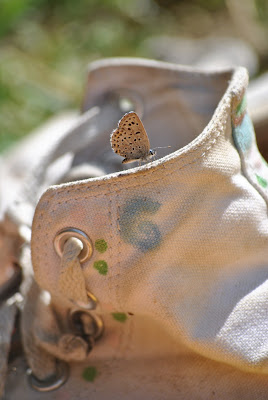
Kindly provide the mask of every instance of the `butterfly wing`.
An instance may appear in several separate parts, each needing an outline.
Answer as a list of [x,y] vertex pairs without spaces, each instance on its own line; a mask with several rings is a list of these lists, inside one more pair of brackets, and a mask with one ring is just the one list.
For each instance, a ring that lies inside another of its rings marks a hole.
[[118,154],[124,158],[123,163],[133,162],[132,161],[145,159],[149,154],[150,149],[150,145],[148,137],[144,127],[138,115],[134,112],[129,112],[123,116],[123,118],[119,121],[118,128],[113,131],[111,135],[111,144],[112,148],[116,154]]

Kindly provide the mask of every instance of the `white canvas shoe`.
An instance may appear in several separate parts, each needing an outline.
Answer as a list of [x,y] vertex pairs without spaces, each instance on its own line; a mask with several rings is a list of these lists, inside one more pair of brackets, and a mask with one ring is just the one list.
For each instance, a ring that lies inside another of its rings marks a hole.
[[[54,125],[27,144],[27,151],[33,155],[22,186],[18,186],[12,199],[3,212],[25,242],[20,259],[23,271],[23,281],[21,286],[20,323],[24,354],[10,359],[3,399],[128,399],[239,399],[258,400],[267,398],[268,346],[267,290],[268,264],[268,168],[257,149],[253,127],[246,108],[247,73],[244,67],[207,73],[171,64],[137,59],[110,59],[94,63],[90,68],[82,115],[68,117],[69,128]],[[114,153],[110,146],[110,134],[126,111],[135,111],[141,119],[150,139],[151,148],[171,146],[157,151],[156,159],[140,167],[135,164],[122,164],[122,158]],[[10,155],[7,171],[16,170],[26,159],[21,150]],[[14,313],[14,298],[3,306]],[[29,245],[31,231],[31,255]]]

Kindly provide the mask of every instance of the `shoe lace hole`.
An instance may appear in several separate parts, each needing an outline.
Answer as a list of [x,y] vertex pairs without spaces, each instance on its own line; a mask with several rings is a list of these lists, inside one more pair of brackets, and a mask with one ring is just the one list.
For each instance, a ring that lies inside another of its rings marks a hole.
[[83,245],[83,249],[79,255],[79,259],[81,263],[85,262],[85,261],[89,260],[92,255],[93,251],[93,246],[91,241],[87,235],[82,231],[80,229],[68,227],[69,228],[65,228],[58,232],[54,240],[54,247],[57,253],[60,257],[62,257],[64,244],[69,238],[74,237],[81,241]]

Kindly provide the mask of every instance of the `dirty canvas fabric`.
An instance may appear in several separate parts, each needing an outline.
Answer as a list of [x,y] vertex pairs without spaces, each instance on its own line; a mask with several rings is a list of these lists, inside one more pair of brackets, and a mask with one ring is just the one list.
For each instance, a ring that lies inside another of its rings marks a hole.
[[[95,63],[90,70],[82,114],[67,133],[50,145],[49,160],[45,156],[39,174],[39,185],[31,199],[21,201],[31,204],[33,217],[31,251],[34,280],[30,275],[22,290],[25,300],[21,326],[26,357],[16,360],[16,372],[9,371],[5,399],[15,399],[23,390],[31,400],[46,396],[30,389],[24,373],[27,363],[32,369],[32,374],[42,382],[57,374],[58,359],[70,365],[70,378],[57,390],[46,395],[53,399],[67,398],[74,399],[92,395],[97,399],[116,398],[134,399],[144,397],[155,399],[206,399],[214,396],[218,399],[265,399],[268,387],[266,291],[267,281],[268,230],[267,209],[268,169],[257,148],[253,128],[246,105],[247,72],[244,68],[206,73],[170,64],[143,60],[113,59]],[[157,159],[141,167],[133,165],[122,166],[120,157],[114,154],[110,147],[110,133],[124,113],[124,104],[131,104],[142,120],[148,134],[152,148],[159,146],[172,146],[158,151]],[[66,239],[66,230],[88,247],[87,258],[83,261],[77,243]],[[31,269],[29,249],[26,245],[22,259],[25,271]],[[74,313],[80,316],[80,332],[69,322]],[[59,251],[56,244],[63,237],[68,246],[61,242]],[[73,152],[68,161],[64,154]],[[48,187],[52,184],[73,181]],[[35,210],[35,204],[42,193]]]

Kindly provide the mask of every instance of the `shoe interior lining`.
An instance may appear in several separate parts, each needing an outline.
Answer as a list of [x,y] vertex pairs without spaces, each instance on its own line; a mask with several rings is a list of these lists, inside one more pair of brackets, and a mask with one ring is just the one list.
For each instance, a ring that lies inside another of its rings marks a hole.
[[[229,84],[233,71],[227,71],[215,74],[203,74],[185,73],[179,74],[163,83],[161,78],[159,84],[148,81],[148,85],[143,85],[136,95],[142,102],[142,113],[141,118],[147,132],[150,142],[151,148],[170,146],[162,149],[157,149],[156,159],[161,158],[182,148],[194,140],[204,129],[212,117]],[[110,133],[117,127],[112,125],[108,129],[97,134],[94,141],[89,147],[84,149],[74,157],[73,166],[81,164],[88,163],[100,168],[105,174],[136,167],[138,162],[127,164],[122,164],[122,157],[113,153],[110,144]],[[110,90],[108,95],[102,92],[101,100],[101,104],[96,100],[96,105],[102,107],[107,106],[107,102],[118,102],[118,98],[111,96]],[[131,90],[133,93],[133,86]]]

